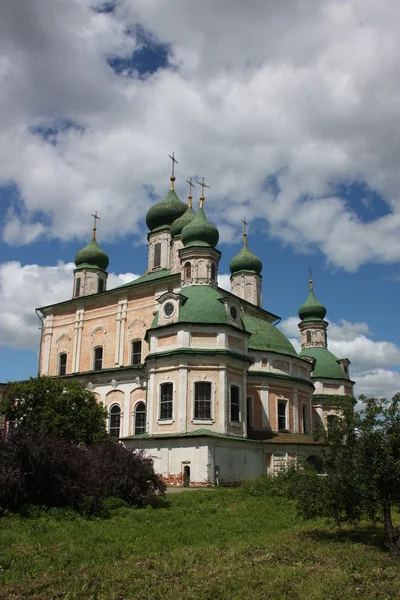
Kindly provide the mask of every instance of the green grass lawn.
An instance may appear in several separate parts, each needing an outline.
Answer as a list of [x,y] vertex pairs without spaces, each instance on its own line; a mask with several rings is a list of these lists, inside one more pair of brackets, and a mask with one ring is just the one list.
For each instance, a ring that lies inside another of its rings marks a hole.
[[87,520],[80,518],[60,520],[48,516],[28,519],[14,516],[0,519],[0,599],[31,599],[39,600],[74,599],[119,600],[240,599],[258,600],[287,599],[400,599],[400,560],[389,558],[382,548],[381,529],[363,528],[357,531],[331,529],[321,522],[305,524],[298,520],[293,506],[289,501],[278,498],[250,497],[240,489],[222,489],[213,491],[200,491],[169,495],[167,507],[158,509],[140,509],[121,508],[113,511],[112,518]]

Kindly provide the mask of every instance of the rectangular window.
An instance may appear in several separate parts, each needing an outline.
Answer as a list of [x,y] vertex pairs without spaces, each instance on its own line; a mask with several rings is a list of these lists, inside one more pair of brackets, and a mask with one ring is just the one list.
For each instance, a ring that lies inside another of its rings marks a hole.
[[94,349],[94,362],[93,367],[95,371],[100,370],[102,370],[103,366],[103,347],[98,347]]
[[303,433],[307,433],[308,431],[308,414],[307,405],[305,404],[303,404],[302,411],[302,419]]
[[173,419],[173,383],[163,383],[160,387],[160,420],[169,420]]
[[65,353],[61,353],[59,356],[59,375],[62,376],[66,374],[67,358],[67,354]]
[[136,340],[132,342],[132,365],[137,365],[141,364],[142,348],[142,344],[141,340]]
[[153,267],[156,268],[161,266],[161,243],[156,243],[154,247],[154,256]]
[[286,413],[287,403],[284,401],[278,401],[278,430],[282,431],[287,429],[286,422]]
[[247,428],[252,430],[253,426],[253,398],[251,397],[247,397],[246,403],[247,413]]
[[196,382],[195,385],[194,419],[211,419],[211,383],[207,382]]
[[104,281],[103,279],[99,279],[98,282],[98,293],[100,293],[104,291]]
[[231,386],[230,391],[230,422],[240,422],[240,394],[239,387],[235,386]]
[[76,280],[75,285],[75,297],[78,297],[80,295],[81,285],[81,279],[79,276]]

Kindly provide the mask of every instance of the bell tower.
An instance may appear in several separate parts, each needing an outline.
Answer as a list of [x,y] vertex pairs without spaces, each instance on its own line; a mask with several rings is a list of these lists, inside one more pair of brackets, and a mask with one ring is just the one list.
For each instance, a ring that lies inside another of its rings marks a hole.
[[109,256],[101,249],[96,240],[97,222],[100,218],[96,211],[94,215],[94,222],[92,238],[88,245],[76,253],[75,262],[76,268],[74,272],[73,298],[99,293],[106,291],[106,286],[108,275],[106,270],[109,264]]
[[326,309],[317,299],[314,293],[313,286],[312,273],[310,269],[309,289],[309,293],[307,298],[303,305],[299,308],[298,315],[301,320],[299,327],[301,334],[301,349],[318,347],[327,348],[327,331],[328,323],[324,320],[326,315]]
[[262,268],[262,263],[260,259],[252,253],[247,244],[247,224],[246,219],[243,219],[243,246],[239,253],[231,260],[230,264],[231,278],[231,290],[233,294],[249,302],[258,306],[262,306],[262,291],[261,286],[262,278],[261,274]]

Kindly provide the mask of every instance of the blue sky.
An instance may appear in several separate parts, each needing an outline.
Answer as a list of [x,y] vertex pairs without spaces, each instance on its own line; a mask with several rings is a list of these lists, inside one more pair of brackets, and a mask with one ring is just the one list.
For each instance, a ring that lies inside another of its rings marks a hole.
[[209,218],[220,228],[221,274],[229,274],[229,260],[240,250],[242,216],[249,221],[249,246],[263,261],[263,307],[281,316],[281,328],[296,345],[296,312],[308,293],[308,266],[312,266],[316,295],[328,308],[330,347],[337,355],[350,357],[360,393],[386,395],[400,389],[400,336],[397,323],[400,277],[400,220],[397,118],[399,85],[395,74],[400,52],[394,26],[399,8],[370,1],[345,3],[335,0],[303,6],[291,1],[284,5],[253,0],[248,10],[237,0],[205,6],[174,0],[167,7],[156,0],[121,0],[116,3],[95,2],[89,7],[76,0],[62,1],[57,9],[40,0],[34,5],[8,6],[0,30],[5,51],[2,77],[4,134],[0,142],[0,211],[2,227],[0,246],[0,289],[3,312],[0,323],[0,381],[25,378],[36,373],[39,332],[34,307],[70,297],[73,257],[90,237],[93,210],[100,211],[98,240],[110,257],[110,285],[118,285],[145,271],[147,259],[145,213],[154,201],[168,193],[170,164],[168,155],[173,149],[178,159],[176,187],[182,201],[187,195],[185,179],[205,177],[210,186],[205,207]]

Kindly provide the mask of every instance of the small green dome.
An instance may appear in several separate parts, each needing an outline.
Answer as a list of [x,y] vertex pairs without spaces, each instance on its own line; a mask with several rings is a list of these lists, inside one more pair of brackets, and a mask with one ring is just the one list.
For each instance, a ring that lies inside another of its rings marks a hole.
[[188,206],[186,212],[172,223],[170,232],[173,239],[176,235],[180,235],[184,227],[193,220],[195,216],[195,212],[193,210],[191,206]]
[[260,274],[262,270],[262,263],[260,259],[251,252],[247,245],[247,241],[245,238],[243,246],[239,253],[231,260],[229,267],[232,274],[237,273],[241,271],[251,271]]
[[319,319],[323,320],[326,315],[326,308],[317,300],[313,291],[312,282],[310,279],[310,289],[309,294],[305,302],[300,308],[298,312],[299,317],[301,320],[310,319]]
[[91,240],[87,246],[82,249],[78,251],[75,257],[75,264],[77,268],[96,268],[101,270],[106,271],[109,264],[109,258],[107,254],[103,251],[97,243],[94,232]]
[[161,201],[152,206],[147,213],[146,218],[147,227],[152,231],[164,227],[170,226],[173,222],[184,214],[187,210],[188,206],[179,199],[174,189],[171,189],[164,200]]
[[305,348],[300,352],[300,356],[304,356],[314,358],[316,362],[315,361],[314,369],[312,373],[312,377],[316,378],[345,379],[345,375],[337,359],[330,351],[323,347],[311,347],[309,348]]
[[181,239],[185,247],[202,246],[209,246],[214,247],[217,245],[219,238],[219,233],[216,227],[209,222],[206,217],[202,207],[200,207],[194,218],[181,230]]

